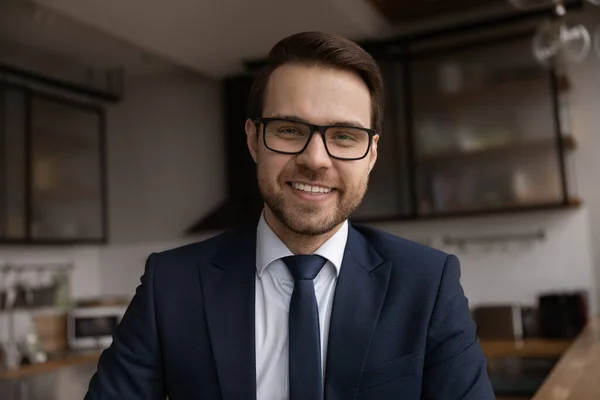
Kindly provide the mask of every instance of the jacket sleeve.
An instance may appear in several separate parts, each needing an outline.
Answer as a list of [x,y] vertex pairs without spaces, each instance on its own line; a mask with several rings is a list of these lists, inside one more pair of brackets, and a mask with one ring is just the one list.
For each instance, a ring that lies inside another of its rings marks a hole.
[[423,398],[429,400],[491,400],[495,398],[486,368],[486,361],[477,337],[477,331],[468,306],[468,302],[464,294],[460,281],[460,265],[457,257],[450,255],[446,260],[428,330],[427,339],[423,381]]
[[153,289],[155,269],[154,265],[156,256],[152,254],[148,258],[145,266],[145,270],[135,294],[114,334],[111,346],[104,351],[99,359],[96,372],[91,379],[84,400],[114,400],[121,399],[136,400],[165,399],[166,397],[162,366],[161,353],[156,325]]

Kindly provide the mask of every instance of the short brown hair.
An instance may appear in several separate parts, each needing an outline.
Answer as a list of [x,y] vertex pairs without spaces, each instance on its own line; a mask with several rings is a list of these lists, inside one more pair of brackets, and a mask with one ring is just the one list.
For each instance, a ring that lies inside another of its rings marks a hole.
[[342,37],[322,32],[303,32],[286,37],[274,45],[269,54],[266,66],[262,69],[252,85],[248,100],[248,110],[249,118],[258,118],[262,116],[266,88],[271,73],[280,66],[289,63],[304,63],[337,68],[357,73],[363,80],[369,89],[372,107],[371,128],[380,133],[383,118],[384,100],[384,89],[383,80],[379,66],[372,56],[356,43]]

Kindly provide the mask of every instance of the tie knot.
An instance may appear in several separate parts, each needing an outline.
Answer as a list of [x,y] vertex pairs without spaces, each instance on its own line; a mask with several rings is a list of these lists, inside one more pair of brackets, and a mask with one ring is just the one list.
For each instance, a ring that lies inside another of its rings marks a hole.
[[327,260],[322,257],[317,255],[298,255],[294,256],[289,256],[282,259],[290,272],[294,280],[313,280],[325,264]]

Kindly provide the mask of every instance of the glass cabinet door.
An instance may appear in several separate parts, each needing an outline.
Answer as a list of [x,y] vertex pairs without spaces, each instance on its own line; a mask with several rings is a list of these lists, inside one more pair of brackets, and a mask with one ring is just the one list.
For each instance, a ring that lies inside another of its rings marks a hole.
[[51,97],[33,95],[31,107],[31,149],[30,158],[31,178],[30,182],[31,204],[31,237],[35,240],[97,240],[103,238],[103,207],[101,161],[101,147],[102,111],[98,108]]
[[24,91],[9,87],[0,85],[0,240],[15,241],[25,240],[27,231],[26,220],[26,175],[25,146],[26,96]]
[[[414,56],[411,66],[417,201],[418,215],[424,215],[484,211],[560,203],[564,199],[553,96],[553,86],[550,72],[537,64],[531,54],[530,37],[458,48],[431,50]],[[557,89],[564,89],[563,81],[559,79]]]
[[0,242],[38,243],[43,242],[97,242],[106,240],[104,201],[103,138],[104,116],[102,108],[45,94],[11,83],[0,83]]

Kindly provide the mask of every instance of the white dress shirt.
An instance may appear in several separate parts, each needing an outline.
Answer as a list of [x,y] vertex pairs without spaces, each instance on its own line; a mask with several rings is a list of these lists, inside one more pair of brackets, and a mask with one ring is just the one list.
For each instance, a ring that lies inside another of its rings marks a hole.
[[[288,321],[289,307],[294,285],[294,280],[281,258],[294,255],[276,235],[266,223],[263,215],[260,219],[257,228],[255,314],[256,360],[257,400],[285,400],[289,399],[288,358]],[[325,363],[327,355],[327,343],[330,317],[337,278],[340,271],[348,233],[348,222],[346,221],[339,230],[314,253],[328,260],[314,280],[316,297],[318,302],[323,378],[325,374]]]

